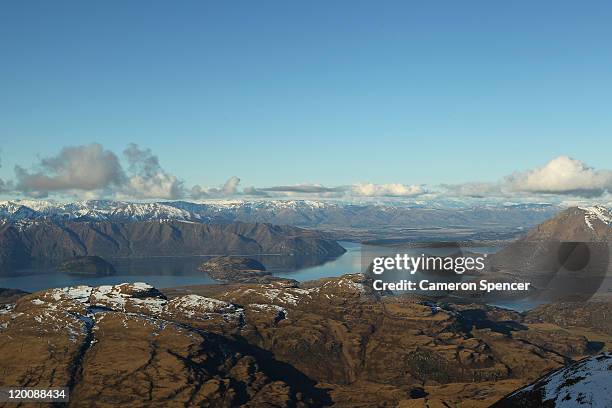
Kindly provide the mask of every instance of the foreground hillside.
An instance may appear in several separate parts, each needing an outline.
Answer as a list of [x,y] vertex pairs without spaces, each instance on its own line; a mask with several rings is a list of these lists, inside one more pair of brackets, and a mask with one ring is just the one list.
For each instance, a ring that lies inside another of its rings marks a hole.
[[126,222],[90,221],[77,222],[73,221],[58,222],[45,219],[26,223],[0,223],[0,272],[27,266],[33,262],[56,262],[77,256],[92,255],[104,257],[163,256],[231,254],[295,254],[315,257],[326,257],[337,256],[345,252],[341,246],[318,232],[287,226],[275,226],[268,224],[233,223],[229,224],[208,224],[178,221],[148,221]]
[[555,325],[539,314],[537,321],[515,312],[483,306],[435,303],[423,297],[385,296],[373,291],[369,279],[359,274],[296,284],[281,282],[266,284],[218,285],[179,288],[162,293],[146,284],[126,284],[111,286],[54,289],[23,296],[0,311],[0,385],[26,385],[31,387],[68,386],[71,391],[71,404],[93,406],[248,406],[252,407],[389,406],[445,406],[486,407],[516,389],[565,364],[609,348],[609,335]]
[[[566,299],[585,300],[597,293],[606,293],[612,290],[612,212],[603,206],[571,207],[529,230],[526,234],[488,257],[485,271],[477,274],[479,279],[485,278],[491,281],[504,282],[530,282],[531,286],[529,295],[549,300]],[[516,296],[512,292],[507,296]]]

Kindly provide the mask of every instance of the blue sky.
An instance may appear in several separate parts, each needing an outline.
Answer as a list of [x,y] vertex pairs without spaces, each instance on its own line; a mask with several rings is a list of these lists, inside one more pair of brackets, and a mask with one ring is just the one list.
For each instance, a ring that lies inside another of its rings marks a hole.
[[609,169],[612,146],[612,2],[541,1],[493,2],[327,1],[313,2],[249,1],[215,2],[107,1],[103,2],[59,1],[13,1],[0,4],[0,178],[15,179],[15,164],[34,172],[39,159],[55,155],[64,147],[97,143],[119,155],[130,142],[152,150],[165,170],[191,185],[221,185],[231,176],[241,177],[243,185],[268,186],[314,183],[335,186],[360,182],[426,184],[497,181],[517,170],[533,169],[566,154],[597,169]]

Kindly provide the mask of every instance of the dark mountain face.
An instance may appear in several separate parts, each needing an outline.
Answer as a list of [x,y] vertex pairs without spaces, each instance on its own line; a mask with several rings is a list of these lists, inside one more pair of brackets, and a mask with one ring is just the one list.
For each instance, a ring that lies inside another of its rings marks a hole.
[[120,222],[54,222],[46,220],[33,222],[23,226],[10,223],[6,223],[0,227],[0,266],[4,271],[28,266],[31,262],[46,262],[53,263],[77,256],[95,255],[107,258],[120,257],[204,255],[295,254],[322,258],[338,256],[346,251],[334,241],[326,238],[323,234],[294,227],[262,224],[233,223],[221,225],[174,221]]
[[612,237],[612,217],[607,209],[600,207],[581,208],[575,207],[564,211],[534,228],[524,236],[488,258],[486,276],[487,280],[512,281],[530,281],[538,296],[549,299],[564,299],[568,298],[587,299],[600,289],[606,277],[611,276],[610,259],[610,237]]
[[569,208],[565,210],[534,228],[523,239],[523,241],[537,242],[552,241],[575,242],[608,242],[612,236],[612,214],[605,208],[601,206],[595,206],[586,208],[578,207]]

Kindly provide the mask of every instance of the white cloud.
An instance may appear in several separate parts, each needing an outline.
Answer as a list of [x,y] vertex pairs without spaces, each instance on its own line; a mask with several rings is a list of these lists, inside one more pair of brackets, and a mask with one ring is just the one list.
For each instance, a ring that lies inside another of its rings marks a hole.
[[226,181],[222,188],[222,191],[224,195],[234,195],[236,194],[238,190],[238,186],[240,182],[240,178],[236,177],[237,176],[232,176],[231,178]]
[[320,184],[299,184],[295,185],[289,185],[260,188],[261,191],[271,192],[292,193],[317,194],[337,192],[346,190],[344,187],[327,187]]
[[195,199],[210,198],[215,198],[233,196],[239,194],[238,187],[241,180],[235,176],[231,176],[221,187],[203,187],[199,185],[194,185],[191,189],[190,194],[191,198]]
[[17,180],[16,189],[32,196],[44,196],[53,192],[63,192],[75,190],[90,191],[121,185],[125,179],[125,175],[117,157],[113,152],[104,149],[100,144],[95,143],[89,145],[65,147],[57,155],[41,159],[37,165],[38,171],[29,171],[20,166],[15,166],[15,172]]
[[124,151],[124,155],[129,165],[128,169],[131,175],[126,183],[121,190],[121,194],[128,197],[139,198],[150,198],[177,199],[183,197],[184,193],[183,183],[175,176],[165,171],[159,163],[158,157],[153,154],[150,149],[140,149],[137,145],[132,143]]
[[[0,194],[9,191],[12,187],[11,182],[6,182],[4,179],[0,178]],[[2,167],[1,162],[0,160],[0,167]]]
[[469,183],[455,184],[443,184],[439,186],[442,188],[442,193],[450,196],[480,198],[485,197],[498,196],[503,195],[500,183],[482,182],[467,182]]
[[144,177],[140,175],[134,175],[129,178],[128,182],[120,192],[120,196],[128,198],[134,198],[145,199],[149,198],[172,199],[177,199],[183,197],[183,193],[182,182],[174,176],[164,172],[159,172],[152,175]]
[[140,149],[136,144],[129,144],[124,153],[129,169],[125,171],[118,157],[113,152],[106,150],[98,143],[87,145],[65,147],[56,155],[40,159],[32,171],[19,166],[15,166],[16,183],[15,190],[33,197],[43,197],[53,194],[76,196],[83,198],[111,196],[123,198],[152,198],[173,199],[183,197],[183,183],[175,176],[168,173],[160,165],[158,159],[149,149]]
[[413,197],[425,193],[425,189],[420,185],[409,185],[396,183],[384,184],[362,183],[351,185],[350,192],[353,196],[366,197]]
[[566,156],[560,156],[550,161],[544,166],[522,172],[517,172],[505,178],[505,185],[510,192],[523,192],[585,196],[589,197],[600,196],[607,191],[612,191],[612,170],[597,170],[588,166],[584,163]]

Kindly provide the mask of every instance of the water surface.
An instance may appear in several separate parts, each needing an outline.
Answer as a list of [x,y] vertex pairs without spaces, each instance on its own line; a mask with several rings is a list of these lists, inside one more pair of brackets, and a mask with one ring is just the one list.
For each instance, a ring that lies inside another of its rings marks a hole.
[[[139,281],[148,283],[158,288],[164,288],[188,285],[219,283],[197,268],[212,256],[194,256],[172,257],[128,258],[121,258],[109,259],[118,273],[110,276],[91,276],[63,273],[50,268],[36,268],[19,271],[11,276],[0,276],[0,288],[8,288],[19,289],[31,292],[50,288],[80,285],[96,286]],[[348,242],[339,242],[348,251],[339,257],[334,259],[285,255],[271,255],[249,256],[262,262],[274,275],[291,278],[300,281],[337,276],[347,273],[360,272],[360,244]]]

